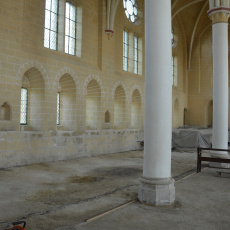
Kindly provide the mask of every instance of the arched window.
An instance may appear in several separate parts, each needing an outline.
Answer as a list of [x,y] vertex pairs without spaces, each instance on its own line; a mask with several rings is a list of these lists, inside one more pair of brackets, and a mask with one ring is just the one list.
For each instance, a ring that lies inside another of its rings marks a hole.
[[44,42],[44,47],[55,50],[57,50],[57,46],[58,22],[58,0],[46,0],[45,11],[45,15]]
[[60,125],[60,92],[58,92],[57,95],[57,125]]
[[65,53],[72,54],[70,55],[75,55],[76,53],[76,15],[76,8],[72,3],[68,2],[66,2],[65,20]]
[[22,83],[21,94],[21,105],[20,124],[23,125],[27,125],[27,130],[30,131],[42,131],[43,129],[44,112],[45,90],[45,83],[42,75],[39,70],[34,67],[25,72]]
[[28,97],[28,92],[27,88],[22,87],[21,90],[21,102],[20,117],[20,124],[22,125],[26,125],[27,123],[27,118],[28,114],[27,113]]

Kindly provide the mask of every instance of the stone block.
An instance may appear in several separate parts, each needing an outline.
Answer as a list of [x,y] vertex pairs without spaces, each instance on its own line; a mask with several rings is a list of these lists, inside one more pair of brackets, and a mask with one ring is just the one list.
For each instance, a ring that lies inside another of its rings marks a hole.
[[146,183],[146,179],[144,183],[142,180],[140,186],[139,184],[139,189],[138,198],[140,202],[145,204],[158,206],[165,205],[170,205],[174,203],[175,197],[175,193],[174,180],[172,179],[165,184],[161,184],[161,181],[158,181],[159,184],[153,184],[150,180],[150,183]]

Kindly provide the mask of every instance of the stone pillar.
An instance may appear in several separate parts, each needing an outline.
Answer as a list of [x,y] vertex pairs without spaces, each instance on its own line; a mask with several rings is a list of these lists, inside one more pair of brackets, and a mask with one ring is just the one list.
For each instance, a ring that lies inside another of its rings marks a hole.
[[[230,8],[218,7],[214,7],[208,11],[209,16],[212,21],[213,43],[213,123],[212,146],[213,148],[226,149],[228,148],[228,19],[230,15]],[[228,152],[214,152],[213,155],[221,157],[226,157]],[[210,165],[216,165],[216,163]]]
[[139,193],[138,195],[140,202],[152,205],[169,205],[174,202],[175,196],[175,192],[174,181],[171,176],[171,144],[172,122],[172,95],[171,72],[172,42],[171,44],[171,0],[158,1],[146,0],[145,3],[145,101],[145,121],[144,144],[144,164],[143,175],[140,180]]

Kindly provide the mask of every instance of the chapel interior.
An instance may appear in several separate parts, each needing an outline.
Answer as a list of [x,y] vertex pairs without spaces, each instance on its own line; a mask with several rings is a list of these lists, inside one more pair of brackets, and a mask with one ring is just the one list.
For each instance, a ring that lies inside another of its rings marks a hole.
[[[161,200],[157,204],[174,205],[174,210],[181,209],[180,203],[175,196],[174,184],[183,190],[182,185],[176,181],[196,167],[196,150],[197,146],[225,148],[230,140],[228,132],[230,128],[229,103],[230,98],[229,89],[229,30],[230,0],[66,0],[0,0],[0,197],[7,211],[2,210],[3,221],[0,220],[0,227],[10,226],[10,222],[22,219],[28,220],[30,229],[48,229],[45,225],[39,227],[39,221],[45,221],[39,216],[30,217],[30,203],[20,216],[21,205],[14,190],[19,186],[22,193],[24,187],[28,186],[28,193],[35,193],[32,188],[40,178],[46,178],[45,184],[51,186],[51,179],[41,173],[50,164],[56,164],[63,172],[54,176],[57,182],[64,174],[64,162],[74,173],[67,172],[72,183],[75,170],[82,170],[76,179],[79,184],[76,188],[87,194],[81,208],[86,209],[86,200],[94,201],[94,197],[100,197],[100,192],[93,191],[95,184],[114,171],[108,171],[117,163],[117,167],[139,167],[131,176],[135,176],[129,189],[125,171],[119,174],[125,181],[123,185],[114,183],[120,192],[122,187],[133,199],[138,197],[141,202],[148,203],[148,192],[152,189],[158,191],[158,184],[166,186],[160,193],[170,193],[169,202]],[[16,199],[17,207],[11,217],[5,213],[13,211],[7,208],[12,196]],[[89,228],[85,225],[77,225],[76,229],[109,229],[103,225],[93,225]],[[105,203],[111,206],[109,201],[103,201],[96,212],[90,212],[89,216],[108,208]],[[49,204],[45,197],[45,192],[40,194],[40,202],[53,207],[55,199]],[[71,186],[70,200],[58,204],[66,207],[73,198],[74,191]],[[11,182],[18,184],[10,189],[13,193],[7,196],[7,184]],[[71,229],[53,223],[57,220],[52,216],[53,229]],[[112,182],[108,182],[105,194],[112,195]],[[38,208],[44,217],[48,207],[38,204]],[[224,218],[222,225],[215,225],[216,229],[227,229],[227,222]],[[97,167],[93,179],[88,177],[93,166]],[[216,173],[208,168],[203,175],[208,177],[208,171],[212,176]],[[27,180],[22,179],[24,174],[36,176]],[[40,166],[42,171],[32,171],[35,164]],[[187,187],[192,189],[196,182],[195,178]],[[59,186],[56,190],[61,194],[66,188]],[[36,227],[32,226],[32,218],[36,218]],[[107,165],[106,174],[99,170]],[[123,198],[116,199],[121,203],[128,201]],[[28,202],[38,202],[33,196]],[[201,185],[207,178],[199,178]],[[225,132],[219,141],[219,132]],[[119,229],[135,229],[129,226],[124,227]],[[227,182],[215,181],[223,186]],[[79,182],[82,177],[89,182]],[[215,30],[215,26],[223,26],[223,28]],[[217,131],[213,132],[213,120]],[[155,178],[161,178],[161,182],[156,182]],[[154,188],[149,188],[150,184],[154,184]],[[167,60],[167,67],[162,61]],[[136,229],[143,229],[137,224]],[[79,222],[83,217],[79,214]],[[167,136],[166,140],[160,136]],[[144,229],[151,229],[146,225]],[[20,181],[25,184],[19,185]]]

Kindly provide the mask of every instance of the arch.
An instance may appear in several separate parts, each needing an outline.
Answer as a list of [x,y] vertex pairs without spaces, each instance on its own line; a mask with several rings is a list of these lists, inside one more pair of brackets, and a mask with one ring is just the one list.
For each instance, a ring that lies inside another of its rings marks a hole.
[[28,129],[32,131],[42,131],[43,129],[44,114],[45,96],[45,90],[46,86],[45,81],[42,74],[41,73],[37,68],[33,67],[32,67],[26,71],[21,79],[21,85],[24,89],[21,89],[21,93],[26,87],[27,94],[26,98],[21,99],[21,110],[25,103],[26,103],[26,111],[25,111],[19,115],[24,116],[25,116],[25,122],[21,123],[21,125],[27,125]]
[[101,80],[97,75],[92,74],[90,75],[86,78],[86,79],[84,83],[83,90],[83,94],[86,95],[87,93],[87,88],[90,81],[94,79],[98,84],[100,88],[101,92],[101,97],[104,97],[105,95],[104,87]]
[[194,40],[197,27],[201,17],[204,11],[208,4],[208,1],[206,1],[203,6],[196,20],[196,22],[194,26],[190,42],[190,44],[188,58],[188,69],[191,69],[191,59],[193,47]]
[[130,94],[130,97],[128,98],[132,99],[132,96],[135,90],[138,90],[140,94],[141,100],[141,102],[142,104],[144,99],[142,91],[140,87],[141,86],[135,85],[132,87]]
[[105,118],[104,122],[106,123],[110,123],[110,113],[108,109],[105,113]]
[[101,88],[97,81],[95,79],[91,79],[88,83],[87,87],[86,98],[86,129],[95,130],[99,129],[100,127],[100,121],[101,103]]
[[204,0],[194,0],[194,1],[187,3],[183,6],[178,9],[174,14],[173,12],[172,19],[173,20],[175,16],[186,8],[196,3],[202,2]]
[[50,80],[48,74],[46,70],[43,66],[42,64],[35,60],[28,60],[28,61],[22,64],[19,68],[16,75],[16,83],[17,85],[21,85],[22,81],[23,78],[25,73],[29,70],[33,68],[35,68],[40,72],[43,77],[45,83],[46,89],[49,89],[50,87]]
[[61,69],[60,69],[56,75],[55,78],[53,85],[53,89],[56,89],[58,92],[58,90],[60,86],[59,87],[59,82],[61,77],[67,74],[71,76],[73,79],[74,80],[76,89],[78,94],[80,94],[80,84],[79,79],[75,72],[70,68],[69,67],[65,67]]
[[[119,81],[114,85],[112,92],[112,98],[114,99],[115,92],[118,86],[121,86],[123,89],[126,96],[127,94],[127,88],[123,82]],[[127,100],[128,100],[127,96],[126,99]]]
[[10,120],[11,118],[11,108],[9,104],[5,101],[1,106],[0,109],[0,120]]
[[141,124],[141,108],[142,106],[141,97],[140,93],[138,89],[135,89],[133,92],[132,96],[131,113],[131,128],[140,128]]
[[76,85],[74,80],[70,74],[66,73],[59,79],[59,83],[60,89],[58,93],[59,93],[59,97],[56,99],[59,99],[59,103],[57,102],[59,104],[59,108],[57,106],[57,110],[59,109],[59,120],[58,129],[61,130],[69,131],[73,131],[75,127],[76,117]]
[[125,91],[121,84],[119,84],[116,88],[113,95],[114,95],[114,128],[117,129],[123,129],[125,128],[126,120],[126,96]]

